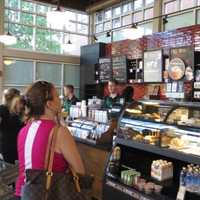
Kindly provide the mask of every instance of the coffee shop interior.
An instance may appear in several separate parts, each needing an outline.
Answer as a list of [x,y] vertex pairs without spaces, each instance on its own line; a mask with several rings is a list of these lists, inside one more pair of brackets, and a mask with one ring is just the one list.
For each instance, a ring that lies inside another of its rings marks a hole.
[[[92,185],[85,194],[88,200],[184,200],[200,200],[200,194],[200,24],[200,0],[28,0],[0,0],[0,94],[1,98],[0,115],[0,200],[10,200],[15,198],[25,200],[22,194],[16,192],[15,184],[20,172],[22,159],[26,164],[26,144],[24,152],[25,158],[20,159],[21,135],[25,134],[25,129],[20,128],[31,122],[20,115],[20,120],[25,120],[10,125],[6,113],[11,116],[15,115],[15,120],[19,120],[19,102],[24,103],[24,111],[29,103],[27,95],[34,88],[33,84],[41,84],[38,90],[46,84],[51,84],[57,93],[62,105],[59,121],[67,129],[77,148],[84,166],[85,172],[93,178]],[[4,102],[12,96],[12,102],[8,105]],[[36,162],[32,151],[32,163]],[[27,140],[31,138],[29,130]]]

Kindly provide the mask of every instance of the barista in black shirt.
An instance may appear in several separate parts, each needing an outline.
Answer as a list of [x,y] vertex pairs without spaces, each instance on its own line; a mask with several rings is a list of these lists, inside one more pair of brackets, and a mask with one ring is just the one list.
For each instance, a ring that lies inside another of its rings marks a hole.
[[108,83],[108,87],[109,95],[104,97],[104,107],[107,108],[112,108],[112,107],[115,103],[119,103],[120,102],[120,98],[118,94],[117,93],[117,85],[118,85],[117,81],[113,80],[110,80]]
[[133,96],[134,94],[134,88],[131,86],[127,86],[123,91],[122,97],[124,100],[126,105],[128,105],[134,102]]

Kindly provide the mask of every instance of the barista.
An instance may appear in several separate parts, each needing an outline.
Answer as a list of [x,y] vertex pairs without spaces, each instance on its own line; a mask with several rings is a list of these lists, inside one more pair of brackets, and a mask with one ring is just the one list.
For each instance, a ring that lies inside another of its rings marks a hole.
[[109,95],[104,97],[104,107],[107,108],[112,108],[113,105],[120,102],[120,98],[118,94],[117,93],[117,86],[118,84],[116,80],[110,80],[108,83],[108,87]]
[[79,99],[75,96],[74,91],[74,86],[72,85],[68,85],[64,86],[64,100],[63,105],[64,111],[69,113],[71,105],[75,105],[78,100]]
[[122,97],[124,100],[126,105],[133,103],[134,101],[133,97],[134,93],[134,88],[131,86],[127,86],[123,91]]

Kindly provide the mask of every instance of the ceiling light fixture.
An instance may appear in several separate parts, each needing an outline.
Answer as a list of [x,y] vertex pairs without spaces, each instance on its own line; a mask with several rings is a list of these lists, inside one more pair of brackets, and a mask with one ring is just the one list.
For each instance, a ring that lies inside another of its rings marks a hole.
[[17,38],[9,32],[9,22],[8,24],[8,32],[6,34],[0,35],[0,43],[3,43],[5,45],[13,45],[17,43]]
[[163,24],[169,23],[168,22],[167,16],[166,15],[163,19]]
[[93,37],[94,41],[98,41],[98,37],[97,39],[96,35],[93,35]]
[[3,61],[4,65],[8,66],[15,63],[15,60],[6,59]]
[[132,29],[137,29],[138,27],[137,23],[133,23],[131,26]]
[[109,31],[106,33],[106,37],[111,37],[111,31]]

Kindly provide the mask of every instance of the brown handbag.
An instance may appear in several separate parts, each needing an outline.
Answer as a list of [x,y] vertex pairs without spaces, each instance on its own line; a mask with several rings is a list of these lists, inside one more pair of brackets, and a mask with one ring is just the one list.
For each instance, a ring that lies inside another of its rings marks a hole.
[[[26,182],[22,190],[22,196],[21,200],[86,200],[86,198],[81,191],[81,185],[85,185],[86,187],[91,188],[93,180],[93,178],[89,176],[79,176],[71,169],[64,173],[58,173],[52,171],[54,155],[57,136],[58,131],[60,126],[55,126],[52,130],[50,134],[46,152],[45,161],[45,170],[34,170],[32,169],[26,170]],[[79,183],[82,182],[82,184]]]

